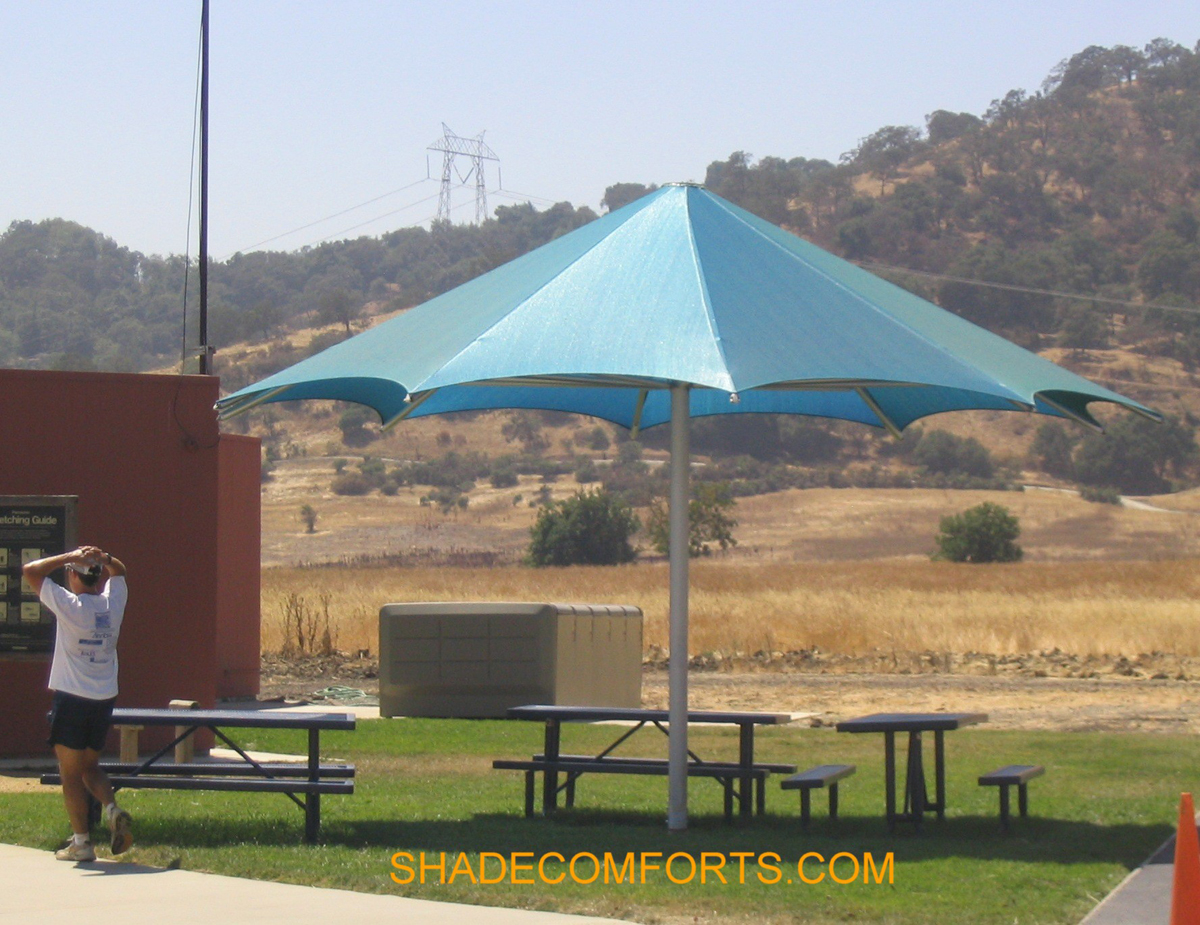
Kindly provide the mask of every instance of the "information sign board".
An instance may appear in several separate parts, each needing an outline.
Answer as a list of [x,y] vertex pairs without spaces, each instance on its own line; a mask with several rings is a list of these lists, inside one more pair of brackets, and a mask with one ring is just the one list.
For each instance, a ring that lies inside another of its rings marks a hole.
[[[33,589],[22,577],[22,566],[27,562],[68,551],[76,546],[76,496],[0,496],[0,652],[49,652],[53,646],[55,620],[53,615],[42,605]],[[61,574],[56,573],[53,578],[61,582]]]

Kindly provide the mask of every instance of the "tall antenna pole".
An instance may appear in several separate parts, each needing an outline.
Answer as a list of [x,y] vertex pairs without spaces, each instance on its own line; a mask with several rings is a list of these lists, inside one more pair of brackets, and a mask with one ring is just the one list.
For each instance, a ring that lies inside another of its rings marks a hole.
[[202,0],[201,41],[200,157],[199,272],[199,374],[210,375],[210,349],[208,345],[207,318],[208,248],[208,110],[209,88],[209,0]]
[[471,166],[465,175],[460,175],[460,179],[464,184],[474,173],[476,196],[476,223],[482,223],[488,216],[483,160],[493,160],[499,164],[499,158],[491,148],[483,142],[485,131],[472,139],[458,136],[443,122],[443,136],[426,149],[443,153],[443,163],[437,220],[450,221],[451,203],[451,183],[455,156],[460,155],[470,158]]

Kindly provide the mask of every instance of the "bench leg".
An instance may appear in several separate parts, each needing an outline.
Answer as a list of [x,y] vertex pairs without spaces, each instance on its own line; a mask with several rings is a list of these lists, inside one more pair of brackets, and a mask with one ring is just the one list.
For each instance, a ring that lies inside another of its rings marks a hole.
[[811,792],[808,788],[800,789],[801,827],[807,829],[810,820],[811,812]]
[[320,817],[320,794],[312,793],[305,795],[305,841],[310,844],[315,842],[319,839]]
[[568,808],[573,808],[575,801],[575,790],[577,775],[568,774],[566,783],[565,800],[565,806]]
[[1028,807],[1027,784],[1020,784],[1018,787],[1018,797],[1019,815],[1024,818],[1028,813]]
[[765,776],[757,778],[756,803],[756,811],[759,816],[765,815]]
[[896,825],[896,797],[895,793],[896,781],[895,756],[895,733],[889,730],[884,732],[885,740],[885,790],[886,812],[888,827],[890,832],[894,832]]
[[535,771],[527,770],[525,773],[525,816],[528,818],[534,816]]
[[835,782],[829,785],[829,815],[830,819],[836,819],[838,814],[838,783]]
[[733,789],[734,785],[732,780],[728,778],[721,778],[720,781],[724,790],[724,814],[726,824],[732,824],[733,820]]
[[1009,785],[1002,783],[999,787],[999,799],[1000,817],[1002,829],[1007,831],[1009,827],[1010,806],[1009,793]]

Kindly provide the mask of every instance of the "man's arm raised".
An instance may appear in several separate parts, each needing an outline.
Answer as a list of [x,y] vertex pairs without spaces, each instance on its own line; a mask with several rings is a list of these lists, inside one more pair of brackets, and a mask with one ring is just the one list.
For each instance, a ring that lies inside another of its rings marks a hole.
[[87,564],[98,560],[89,554],[88,550],[99,551],[92,547],[80,547],[75,550],[58,555],[34,560],[22,566],[22,575],[36,593],[40,594],[42,585],[49,575],[58,569],[71,564]]

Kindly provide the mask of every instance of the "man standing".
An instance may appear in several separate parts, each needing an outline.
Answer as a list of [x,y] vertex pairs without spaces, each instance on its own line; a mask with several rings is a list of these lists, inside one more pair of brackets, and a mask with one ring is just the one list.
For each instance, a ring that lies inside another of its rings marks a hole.
[[[90,840],[87,797],[89,793],[103,806],[110,831],[112,854],[122,854],[132,846],[131,816],[116,805],[113,788],[98,762],[109,728],[114,702],[118,692],[118,666],[116,648],[127,599],[124,564],[98,547],[85,546],[64,554],[32,561],[23,566],[23,576],[57,618],[56,642],[48,686],[54,693],[50,722],[50,740],[59,764],[64,800],[73,831],[72,841],[55,854],[61,860],[80,862],[96,860]],[[48,579],[57,568],[65,568],[67,589]]]

